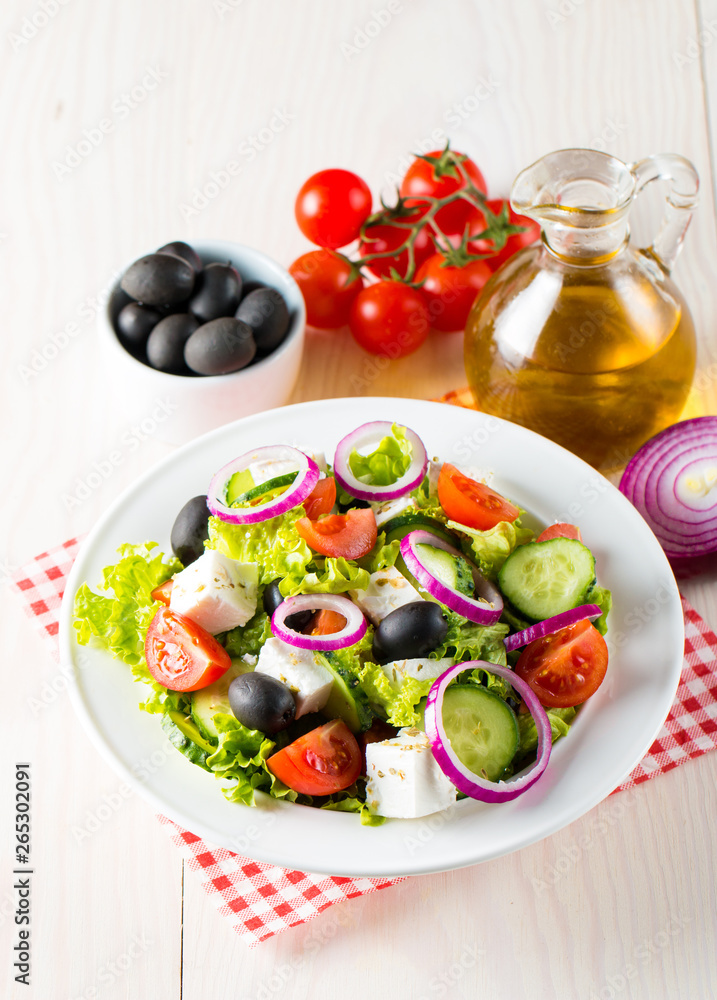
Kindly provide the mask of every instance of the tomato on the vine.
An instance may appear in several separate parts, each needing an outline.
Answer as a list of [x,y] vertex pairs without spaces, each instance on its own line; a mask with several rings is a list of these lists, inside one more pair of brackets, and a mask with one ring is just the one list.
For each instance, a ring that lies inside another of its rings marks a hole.
[[357,275],[346,258],[329,250],[322,249],[305,253],[290,264],[289,271],[301,290],[306,305],[308,325],[322,329],[336,329],[347,324],[352,303],[364,285],[363,279]]
[[372,353],[394,359],[408,355],[420,347],[428,335],[430,323],[428,309],[425,298],[419,290],[398,281],[384,280],[364,288],[357,296],[351,308],[349,324],[352,335],[363,348]]
[[[412,199],[408,204],[420,204],[420,197],[444,198],[464,188],[466,184],[464,174],[477,189],[485,194],[487,190],[486,182],[481,172],[473,160],[454,150],[437,150],[424,155],[430,159],[416,158],[407,170],[400,187],[400,196]],[[459,235],[463,232],[472,207],[468,201],[460,199],[445,206],[438,211],[435,218],[436,223],[446,236]],[[460,161],[460,170],[453,161],[456,156]]]
[[474,260],[461,267],[445,265],[443,255],[435,254],[425,261],[416,275],[416,282],[422,282],[421,291],[427,303],[431,325],[434,329],[445,332],[463,330],[474,301],[492,274],[491,269],[484,260]]
[[[493,272],[520,250],[534,243],[540,236],[540,226],[534,219],[516,214],[509,203],[501,199],[491,199],[486,201],[487,208],[498,216],[502,211],[505,204],[508,208],[509,225],[525,227],[521,233],[512,234],[508,236],[504,245],[499,251],[493,253],[493,242],[487,239],[477,240],[471,240],[468,244],[468,251],[475,253],[487,253],[492,255],[485,259]],[[469,223],[469,232],[477,234],[485,229],[485,219],[483,213],[476,209],[471,212]]]
[[314,174],[302,186],[295,202],[295,216],[302,233],[312,242],[325,248],[338,249],[354,241],[358,236],[361,227],[371,213],[372,197],[368,185],[355,173],[342,169],[327,169]]
[[523,651],[515,667],[516,674],[528,684],[543,705],[547,707],[570,707],[581,704],[597,690],[605,676],[608,663],[608,649],[604,638],[586,618],[576,624],[532,642]]
[[[426,213],[428,207],[416,207],[410,214],[396,219],[397,225],[390,222],[380,223],[365,228],[365,239],[359,243],[359,253],[362,258],[381,253],[387,253],[401,246],[410,234],[410,230],[402,227],[401,223],[405,225],[416,225]],[[401,277],[405,277],[409,266],[409,251],[405,249],[394,255],[378,258],[366,264],[365,268],[377,277],[390,278],[392,269],[396,271]],[[414,263],[416,271],[425,260],[435,252],[432,232],[428,226],[423,226],[418,231],[413,244]]]

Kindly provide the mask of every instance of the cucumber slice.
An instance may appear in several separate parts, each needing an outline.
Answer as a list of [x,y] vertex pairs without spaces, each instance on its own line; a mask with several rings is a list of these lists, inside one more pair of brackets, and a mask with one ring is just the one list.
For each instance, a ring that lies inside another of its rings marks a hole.
[[447,586],[463,594],[473,597],[475,593],[474,581],[470,567],[466,560],[434,547],[429,544],[420,544],[415,546],[417,556],[429,572]]
[[206,763],[207,758],[216,751],[217,747],[204,739],[193,721],[180,712],[170,711],[162,717],[162,727],[172,744],[193,763],[207,770],[211,770]]
[[425,530],[431,532],[454,546],[459,547],[457,536],[448,530],[443,523],[420,512],[410,512],[397,515],[381,526],[386,535],[387,544],[395,539],[400,541],[405,535],[415,530]]
[[333,674],[334,682],[329,698],[321,711],[328,719],[341,718],[354,734],[370,728],[374,716],[369,707],[368,700],[356,677],[337,662],[337,658],[330,650],[323,654],[318,654],[322,663]]
[[534,542],[520,546],[511,554],[503,565],[498,576],[499,585],[503,594],[517,611],[535,621],[540,621],[571,609],[584,602],[585,595],[595,580],[595,562],[591,551],[576,539],[556,538],[543,542]]
[[514,757],[518,747],[519,735],[516,717],[511,709],[499,696],[483,687],[457,684],[448,687],[444,694],[442,717],[444,727],[452,748],[463,764],[477,775],[491,781],[499,780]]
[[218,740],[218,731],[214,723],[214,715],[220,712],[229,715],[233,715],[228,697],[228,689],[233,679],[243,673],[249,672],[254,669],[240,660],[233,660],[232,665],[219,679],[209,686],[192,693],[191,698],[191,716],[202,736],[211,740]]
[[226,502],[227,506],[231,506],[237,499],[241,495],[254,487],[255,485],[253,478],[248,469],[234,473],[228,482],[226,488]]
[[[228,506],[240,506],[258,499],[264,497],[268,499],[270,494],[277,494],[284,491],[294,480],[297,474],[296,471],[275,477],[257,486],[253,486],[244,492],[237,495],[233,500],[229,501],[229,488],[227,491]],[[230,485],[234,478],[233,476]]]

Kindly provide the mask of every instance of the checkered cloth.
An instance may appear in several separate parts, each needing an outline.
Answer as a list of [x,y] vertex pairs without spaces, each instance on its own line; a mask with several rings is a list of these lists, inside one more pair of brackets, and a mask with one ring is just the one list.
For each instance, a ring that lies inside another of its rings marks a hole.
[[[241,856],[223,848],[212,847],[163,816],[158,817],[181,852],[189,868],[196,872],[211,901],[250,947],[290,927],[308,921],[333,904],[390,886],[403,879],[331,877],[289,870]],[[717,747],[717,637],[683,598],[686,631],[685,660],[676,699],[661,732],[643,760],[616,791],[632,787]],[[11,574],[11,585],[21,596],[25,610],[42,636],[47,640],[57,658],[58,615],[66,579],[80,543],[78,539],[71,539],[53,550],[40,554],[28,565]]]

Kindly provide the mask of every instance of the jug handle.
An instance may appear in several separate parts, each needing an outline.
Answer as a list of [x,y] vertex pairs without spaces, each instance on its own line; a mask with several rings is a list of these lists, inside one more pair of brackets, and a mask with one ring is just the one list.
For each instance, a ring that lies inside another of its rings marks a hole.
[[661,180],[670,182],[665,211],[659,231],[651,246],[642,249],[657,259],[658,263],[669,273],[673,267],[682,245],[687,228],[696,205],[699,187],[699,178],[693,163],[678,154],[658,154],[629,165],[635,181],[635,197],[653,180]]

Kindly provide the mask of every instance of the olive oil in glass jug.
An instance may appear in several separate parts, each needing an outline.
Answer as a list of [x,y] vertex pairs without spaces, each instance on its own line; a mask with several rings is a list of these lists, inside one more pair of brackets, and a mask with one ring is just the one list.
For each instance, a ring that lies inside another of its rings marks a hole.
[[[605,471],[620,467],[648,438],[679,418],[688,395],[695,368],[695,331],[688,307],[669,276],[696,203],[699,177],[691,163],[678,155],[653,156],[629,166],[614,157],[593,150],[573,149],[550,153],[517,176],[510,198],[514,211],[538,220],[542,229],[542,241],[519,252],[498,270],[477,300],[468,319],[465,336],[465,366],[478,409],[532,428]],[[670,181],[663,224],[652,246],[639,250],[629,243],[628,215],[635,196],[655,179]]]

